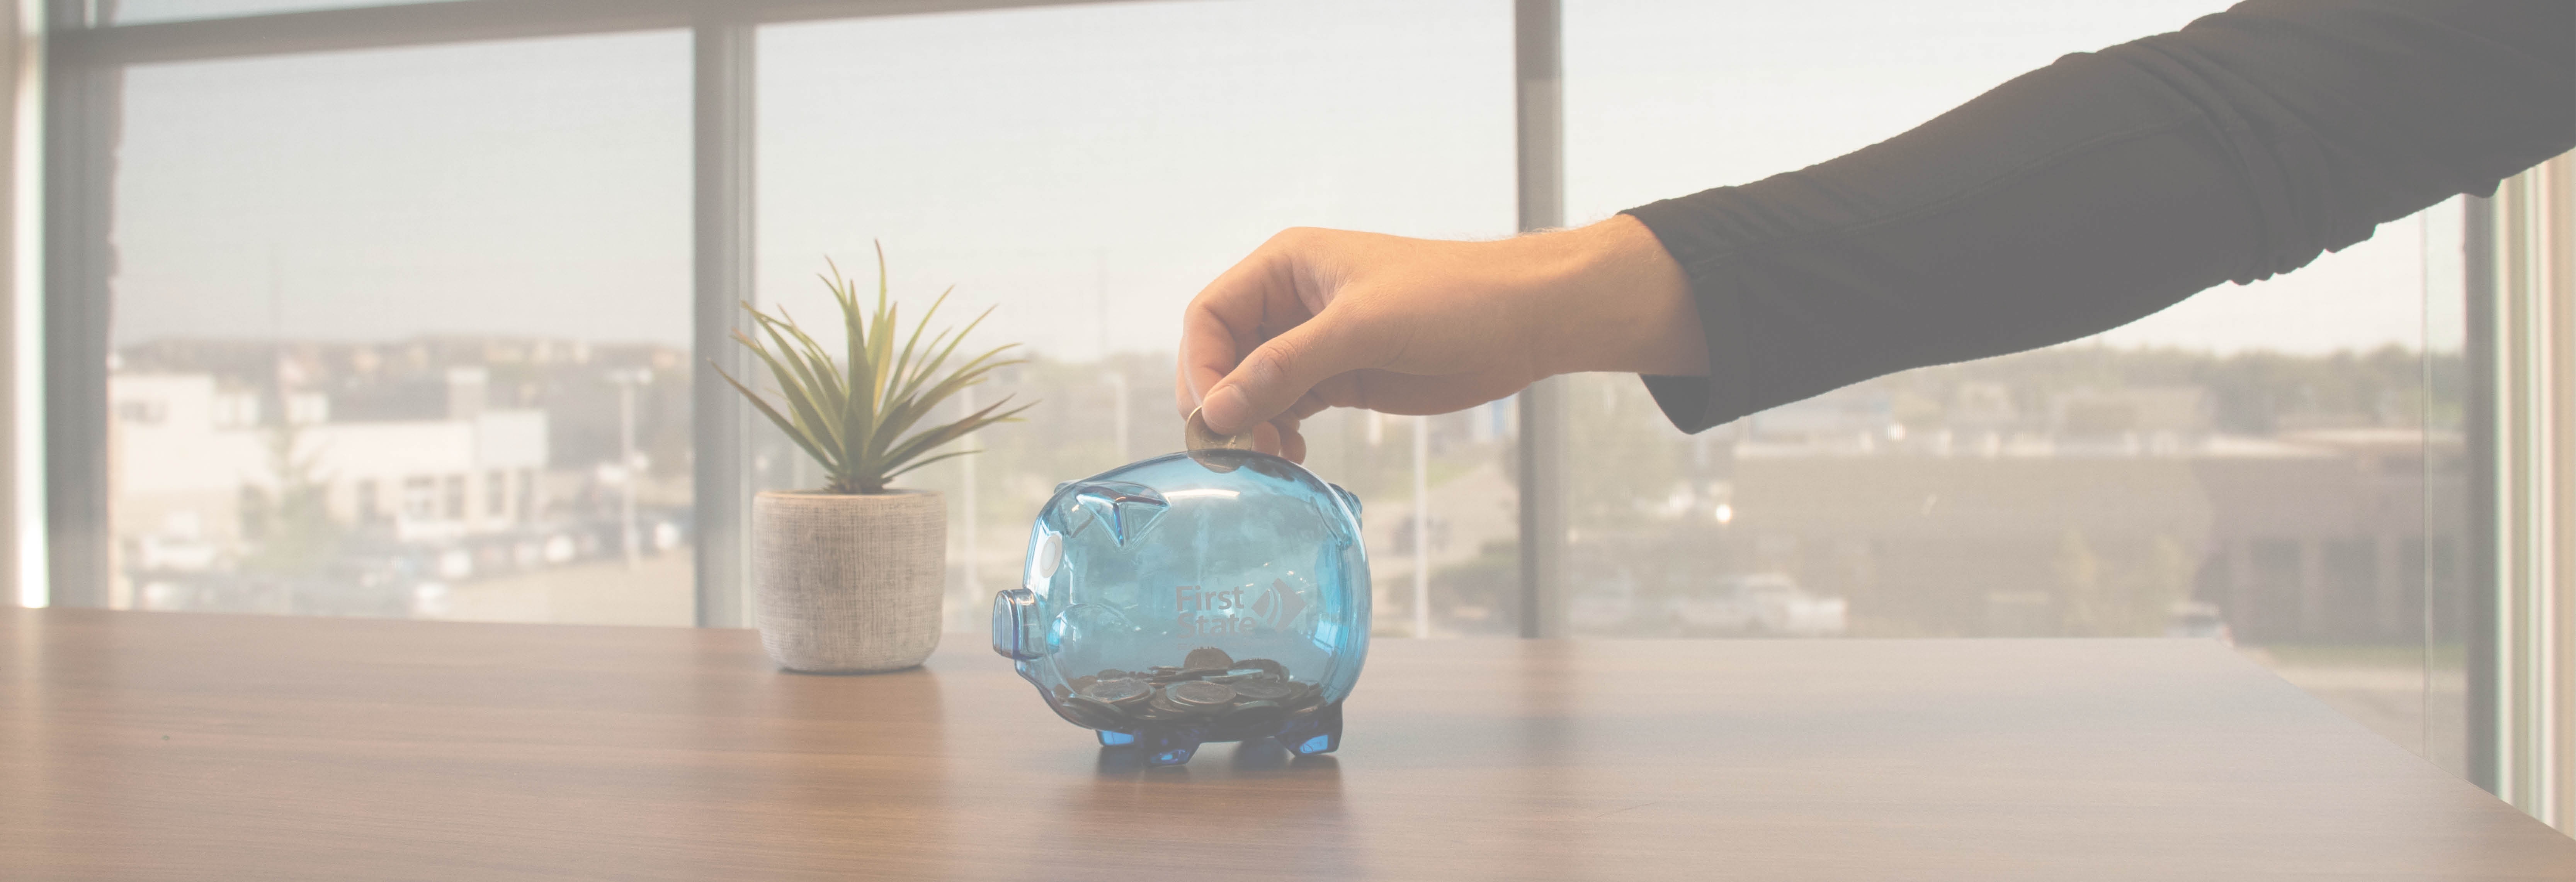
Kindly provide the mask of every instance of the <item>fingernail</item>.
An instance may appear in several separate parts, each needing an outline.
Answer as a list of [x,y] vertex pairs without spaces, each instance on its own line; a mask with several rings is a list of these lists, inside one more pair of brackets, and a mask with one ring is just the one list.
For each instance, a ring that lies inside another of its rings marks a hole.
[[1229,385],[1219,387],[1207,394],[1200,407],[1200,411],[1209,428],[1221,434],[1238,434],[1242,431],[1241,426],[1247,421],[1246,414],[1248,405],[1243,394],[1234,387]]

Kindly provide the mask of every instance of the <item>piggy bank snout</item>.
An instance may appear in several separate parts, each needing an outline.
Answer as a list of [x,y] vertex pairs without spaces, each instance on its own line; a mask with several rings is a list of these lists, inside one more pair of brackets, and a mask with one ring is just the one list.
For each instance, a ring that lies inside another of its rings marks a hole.
[[1035,593],[1024,587],[997,592],[991,616],[993,648],[999,655],[1016,660],[1034,659],[1043,655],[1044,635],[1037,620],[1038,598]]

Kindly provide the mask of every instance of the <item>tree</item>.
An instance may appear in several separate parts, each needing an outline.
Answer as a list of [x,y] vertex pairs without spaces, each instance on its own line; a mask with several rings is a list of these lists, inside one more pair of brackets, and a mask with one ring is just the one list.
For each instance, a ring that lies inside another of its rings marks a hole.
[[269,487],[245,486],[243,502],[244,533],[253,545],[243,561],[243,570],[274,575],[309,575],[318,573],[337,551],[344,530],[330,517],[327,505],[328,476],[319,474],[320,450],[300,450],[303,433],[296,425],[282,424],[264,433],[273,484]]

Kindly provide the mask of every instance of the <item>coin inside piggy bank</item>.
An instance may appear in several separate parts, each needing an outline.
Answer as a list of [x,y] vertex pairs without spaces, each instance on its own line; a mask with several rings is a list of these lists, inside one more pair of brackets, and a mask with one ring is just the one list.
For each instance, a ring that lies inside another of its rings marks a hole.
[[1356,498],[1288,460],[1246,449],[1209,448],[1145,460],[1058,488],[1033,524],[1022,587],[1000,592],[993,610],[993,644],[1063,720],[1096,730],[1101,745],[1136,745],[1152,766],[1185,763],[1202,743],[1277,738],[1298,756],[1336,751],[1342,742],[1342,703],[1356,682],[1368,646],[1370,585]]

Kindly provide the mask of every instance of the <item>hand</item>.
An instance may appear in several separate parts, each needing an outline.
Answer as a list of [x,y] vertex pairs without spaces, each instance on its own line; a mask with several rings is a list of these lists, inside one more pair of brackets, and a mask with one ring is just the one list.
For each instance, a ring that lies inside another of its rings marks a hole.
[[1644,224],[1624,215],[1587,227],[1486,242],[1435,241],[1337,230],[1293,229],[1278,234],[1203,290],[1185,310],[1175,390],[1181,413],[1198,407],[1211,428],[1227,435],[1253,430],[1258,448],[1302,462],[1305,452],[1299,422],[1329,406],[1358,407],[1396,414],[1442,414],[1511,395],[1546,375],[1579,371],[1614,371],[1677,375],[1706,374],[1705,337],[1683,273]]

